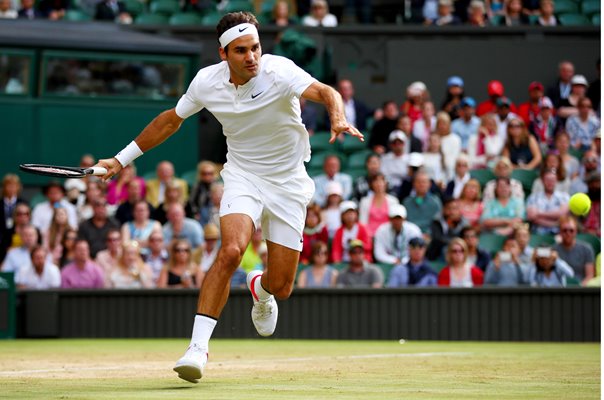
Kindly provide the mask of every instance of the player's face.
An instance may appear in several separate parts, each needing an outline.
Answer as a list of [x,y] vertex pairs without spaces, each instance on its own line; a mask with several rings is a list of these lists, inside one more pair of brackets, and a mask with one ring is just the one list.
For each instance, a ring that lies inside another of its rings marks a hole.
[[228,53],[222,48],[219,49],[221,59],[228,62],[230,73],[230,79],[233,84],[238,85],[244,84],[257,75],[259,71],[259,63],[262,52],[258,36],[254,35],[246,35],[233,40],[228,46]]

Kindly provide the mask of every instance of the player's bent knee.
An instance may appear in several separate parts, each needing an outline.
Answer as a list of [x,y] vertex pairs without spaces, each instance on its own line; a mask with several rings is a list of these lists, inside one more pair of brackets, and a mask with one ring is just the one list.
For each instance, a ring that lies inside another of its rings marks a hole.
[[221,247],[218,257],[222,264],[229,269],[235,270],[239,265],[241,261],[243,255],[243,251],[236,245],[225,246]]

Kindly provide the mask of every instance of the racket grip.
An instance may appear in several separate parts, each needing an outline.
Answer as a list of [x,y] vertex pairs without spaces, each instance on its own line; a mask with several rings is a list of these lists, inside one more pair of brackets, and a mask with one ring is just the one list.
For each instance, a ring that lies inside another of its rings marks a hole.
[[102,176],[106,174],[107,173],[107,169],[103,167],[93,167],[87,169],[86,172],[88,174],[96,176]]

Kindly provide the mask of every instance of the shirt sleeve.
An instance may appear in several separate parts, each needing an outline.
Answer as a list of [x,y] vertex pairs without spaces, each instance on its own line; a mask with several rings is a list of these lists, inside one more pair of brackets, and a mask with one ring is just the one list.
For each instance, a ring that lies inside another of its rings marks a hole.
[[285,84],[286,89],[290,94],[300,98],[302,93],[313,83],[318,81],[308,73],[298,66],[292,61],[284,57],[273,56],[268,67],[269,71],[273,71],[280,77],[279,81],[283,84]]
[[193,80],[189,86],[186,93],[180,98],[176,106],[175,111],[178,116],[185,119],[198,112],[202,110],[204,106],[199,96],[199,91],[201,91],[201,78],[199,73]]

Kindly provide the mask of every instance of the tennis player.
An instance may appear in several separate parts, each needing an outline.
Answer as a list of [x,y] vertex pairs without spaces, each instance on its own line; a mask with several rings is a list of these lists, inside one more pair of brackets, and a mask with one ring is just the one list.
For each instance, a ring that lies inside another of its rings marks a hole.
[[331,144],[340,133],[346,132],[362,141],[364,135],[346,121],[341,96],[332,88],[319,82],[288,59],[272,55],[262,55],[258,32],[258,22],[253,14],[244,12],[226,14],[217,25],[222,62],[201,69],[175,107],[160,114],[126,147],[113,158],[101,160],[97,164],[109,170],[103,179],[108,180],[136,158],[161,143],[178,130],[183,120],[205,108],[221,122],[228,146],[227,161],[221,174],[224,182],[224,193],[220,208],[220,220],[222,245],[216,260],[203,281],[190,344],[184,356],[178,360],[174,369],[182,379],[197,383],[207,362],[210,337],[228,297],[230,278],[238,266],[254,230],[260,225],[268,247],[268,264],[265,273],[254,271],[247,276],[247,284],[253,298],[252,320],[260,336],[272,336],[277,323],[278,309],[275,299],[287,299],[291,293],[301,249],[306,207],[313,195],[314,185],[305,170],[303,162],[311,159],[308,134],[301,120],[299,97],[325,104],[331,123]]

